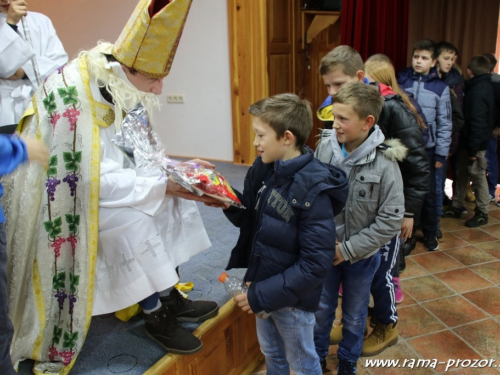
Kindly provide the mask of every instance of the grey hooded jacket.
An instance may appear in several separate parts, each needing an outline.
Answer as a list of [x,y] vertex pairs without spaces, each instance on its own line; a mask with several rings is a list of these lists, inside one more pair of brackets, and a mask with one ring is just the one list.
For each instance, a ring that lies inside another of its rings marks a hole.
[[337,234],[337,239],[340,243],[339,247],[343,257],[352,263],[372,256],[385,244],[400,232],[405,210],[404,200],[403,183],[398,163],[406,156],[407,148],[397,139],[384,141],[384,135],[376,124],[374,129],[366,140],[354,151],[344,158],[341,148],[338,142],[335,129],[323,129],[315,154],[320,161],[334,165],[344,170],[349,177],[349,192],[345,208],[335,219]]

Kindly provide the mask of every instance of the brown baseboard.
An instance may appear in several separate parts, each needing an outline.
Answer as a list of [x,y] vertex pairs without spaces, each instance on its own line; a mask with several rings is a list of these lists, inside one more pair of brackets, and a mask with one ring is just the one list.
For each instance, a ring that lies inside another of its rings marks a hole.
[[258,342],[256,333],[255,316],[244,312],[230,299],[220,310],[218,316],[203,323],[193,333],[203,341],[203,349],[194,355],[186,356],[167,354],[143,374],[148,375],[244,375],[251,374],[263,358]]

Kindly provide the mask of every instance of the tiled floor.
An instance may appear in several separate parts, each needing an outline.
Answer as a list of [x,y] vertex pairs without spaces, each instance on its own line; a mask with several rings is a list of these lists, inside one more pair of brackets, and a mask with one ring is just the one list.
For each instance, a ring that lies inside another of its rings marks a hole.
[[[406,258],[407,266],[405,272],[401,275],[404,300],[398,307],[399,320],[398,324],[399,338],[398,344],[372,359],[428,359],[443,362],[450,360],[473,360],[489,359],[494,360],[493,367],[473,368],[450,368],[447,373],[458,375],[481,374],[500,374],[500,208],[491,203],[488,225],[472,229],[463,226],[464,220],[472,216],[474,204],[467,204],[469,214],[463,214],[461,219],[441,219],[443,237],[440,241],[440,250],[435,252],[427,252],[420,241],[410,256]],[[366,358],[361,358],[358,362],[358,374],[444,374],[445,364],[438,364],[434,368],[421,366],[412,368],[366,367]],[[337,346],[331,346],[328,361],[329,374],[335,374]],[[263,363],[255,370],[254,374],[265,374],[265,364]],[[475,363],[484,366],[485,361]]]

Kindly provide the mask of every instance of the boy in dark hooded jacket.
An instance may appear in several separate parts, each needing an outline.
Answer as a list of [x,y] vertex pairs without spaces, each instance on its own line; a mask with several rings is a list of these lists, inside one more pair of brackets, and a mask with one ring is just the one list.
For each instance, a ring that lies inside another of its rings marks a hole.
[[235,299],[243,310],[256,314],[264,311],[271,314],[268,319],[256,318],[258,339],[270,373],[288,373],[290,366],[295,374],[314,375],[322,373],[319,360],[314,347],[314,313],[318,307],[325,277],[335,257],[335,226],[334,217],[343,209],[348,189],[345,173],[334,167],[325,165],[315,158],[311,150],[304,146],[312,127],[312,114],[309,103],[292,94],[280,94],[253,104],[248,111],[253,115],[254,143],[259,155],[245,177],[243,194],[236,192],[246,209],[228,208],[223,212],[233,224],[241,228],[239,240],[232,252],[227,269],[248,267],[244,280],[250,284],[248,293],[237,295]]

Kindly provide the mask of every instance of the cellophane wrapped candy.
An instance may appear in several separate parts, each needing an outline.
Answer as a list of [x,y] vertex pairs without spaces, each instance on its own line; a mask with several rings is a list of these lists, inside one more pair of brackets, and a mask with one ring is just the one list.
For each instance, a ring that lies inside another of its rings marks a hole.
[[164,147],[156,134],[151,128],[147,112],[141,103],[127,113],[119,131],[112,140],[138,168],[154,169],[159,168],[171,180],[179,184],[189,191],[201,196],[205,194],[240,208],[244,208],[231,186],[223,176],[214,169],[206,168],[198,164],[190,162],[183,162],[172,159],[166,156]]

